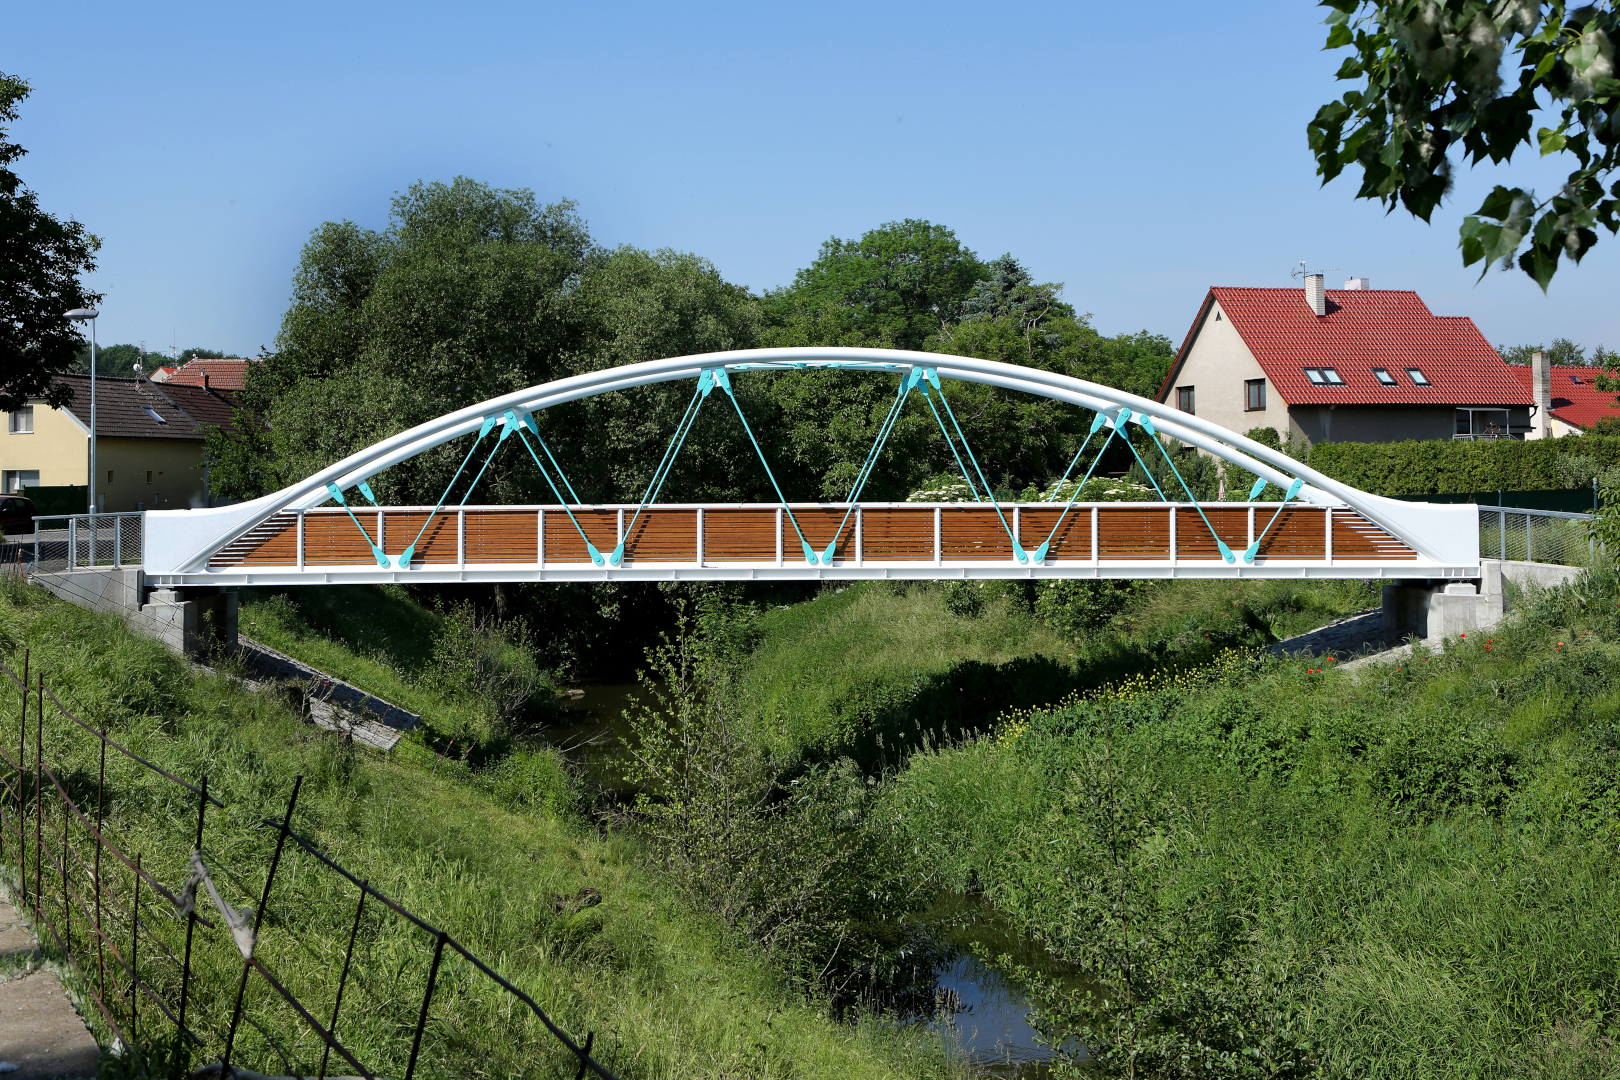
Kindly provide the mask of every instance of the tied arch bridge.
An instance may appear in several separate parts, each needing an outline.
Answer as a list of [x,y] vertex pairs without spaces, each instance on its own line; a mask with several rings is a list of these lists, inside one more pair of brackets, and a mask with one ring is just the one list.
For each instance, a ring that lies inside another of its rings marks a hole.
[[[682,580],[1286,577],[1468,580],[1482,576],[1476,512],[1472,506],[1411,503],[1379,497],[1334,481],[1273,449],[1165,404],[1064,375],[976,358],[881,349],[792,348],[726,352],[656,360],[568,377],[461,409],[385,439],[271,495],[225,507],[146,513],[141,562],[146,584],[164,589],[337,583]],[[845,501],[788,502],[733,390],[732,380],[752,372],[820,369],[862,372],[895,382],[895,397]],[[684,379],[695,384],[689,404],[639,502],[595,505],[579,498],[533,418],[545,409],[617,390]],[[951,381],[978,383],[1044,397],[1092,412],[1091,427],[1052,498],[1037,502],[998,502],[948,402]],[[760,469],[779,499],[761,504],[660,503],[663,487],[701,408],[733,410],[755,454],[735,467]],[[909,406],[936,423],[975,501],[939,503],[861,501],[900,412]],[[394,465],[456,440],[469,440],[461,467],[435,506],[378,506],[368,480]],[[1155,484],[1157,502],[1077,502],[1104,449],[1118,441],[1139,461],[1161,455],[1172,480]],[[1199,502],[1185,483],[1161,435],[1210,454],[1256,478],[1246,502]],[[532,459],[556,501],[541,505],[486,505],[471,501],[486,468],[502,452]],[[1269,485],[1286,494],[1281,501],[1255,501]]]

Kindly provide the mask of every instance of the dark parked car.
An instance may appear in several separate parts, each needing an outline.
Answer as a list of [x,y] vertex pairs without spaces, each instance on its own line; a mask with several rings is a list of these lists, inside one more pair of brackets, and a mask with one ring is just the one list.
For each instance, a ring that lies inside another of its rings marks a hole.
[[22,533],[33,533],[35,527],[33,520],[36,511],[31,499],[19,496],[7,496],[0,500],[0,531],[7,534]]

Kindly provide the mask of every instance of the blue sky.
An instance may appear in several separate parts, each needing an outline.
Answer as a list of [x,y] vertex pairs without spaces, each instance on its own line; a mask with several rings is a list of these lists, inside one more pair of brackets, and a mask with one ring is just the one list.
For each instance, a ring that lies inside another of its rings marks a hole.
[[[787,283],[830,234],[848,238],[885,221],[914,216],[945,224],[985,257],[1011,251],[1109,334],[1146,328],[1180,340],[1209,284],[1287,286],[1297,261],[1387,288],[1416,288],[1436,313],[1472,316],[1493,344],[1570,338],[1620,347],[1614,295],[1620,239],[1606,237],[1578,270],[1565,264],[1547,297],[1524,275],[1463,269],[1456,251],[1456,225],[1500,176],[1484,170],[1464,175],[1432,226],[1354,199],[1350,177],[1320,188],[1303,131],[1318,105],[1339,92],[1317,7],[1304,2],[1025,5],[834,3],[807,5],[281,3],[274,4],[82,3],[71,8],[8,0],[0,69],[34,84],[13,136],[30,151],[19,170],[50,211],[78,219],[105,240],[93,286],[105,293],[100,341],[211,347],[249,356],[274,340],[301,244],[326,219],[384,227],[390,196],[417,180],[462,176],[577,202],[598,243],[697,251],[730,279],[758,290]],[[1517,181],[1550,190],[1561,170],[1526,160]]]

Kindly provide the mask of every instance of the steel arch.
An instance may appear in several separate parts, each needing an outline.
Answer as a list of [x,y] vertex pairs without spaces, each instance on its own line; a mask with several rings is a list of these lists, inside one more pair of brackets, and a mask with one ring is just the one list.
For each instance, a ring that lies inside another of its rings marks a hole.
[[1157,401],[1070,376],[984,359],[890,349],[802,347],[719,352],[655,360],[572,376],[505,395],[436,418],[367,447],[294,484],[256,500],[220,508],[148,512],[146,520],[145,568],[150,577],[191,579],[207,573],[209,557],[279,512],[314,508],[328,499],[328,483],[345,489],[419,453],[477,430],[486,418],[511,410],[531,412],[617,390],[698,377],[704,369],[721,368],[732,371],[838,368],[898,372],[917,367],[932,368],[942,377],[1030,393],[1112,415],[1127,407],[1136,419],[1150,416],[1156,429],[1286,488],[1296,477],[1305,483],[1299,498],[1315,505],[1347,505],[1412,548],[1429,567],[1478,568],[1478,540],[1471,507],[1411,503],[1376,496],[1336,481],[1265,445]]

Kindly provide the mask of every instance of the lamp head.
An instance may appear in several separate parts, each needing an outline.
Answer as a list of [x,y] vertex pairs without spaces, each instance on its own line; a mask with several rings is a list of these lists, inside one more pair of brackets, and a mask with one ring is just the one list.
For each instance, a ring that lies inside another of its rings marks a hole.
[[76,308],[65,313],[65,317],[73,321],[79,322],[96,319],[100,313],[97,310],[89,308]]

